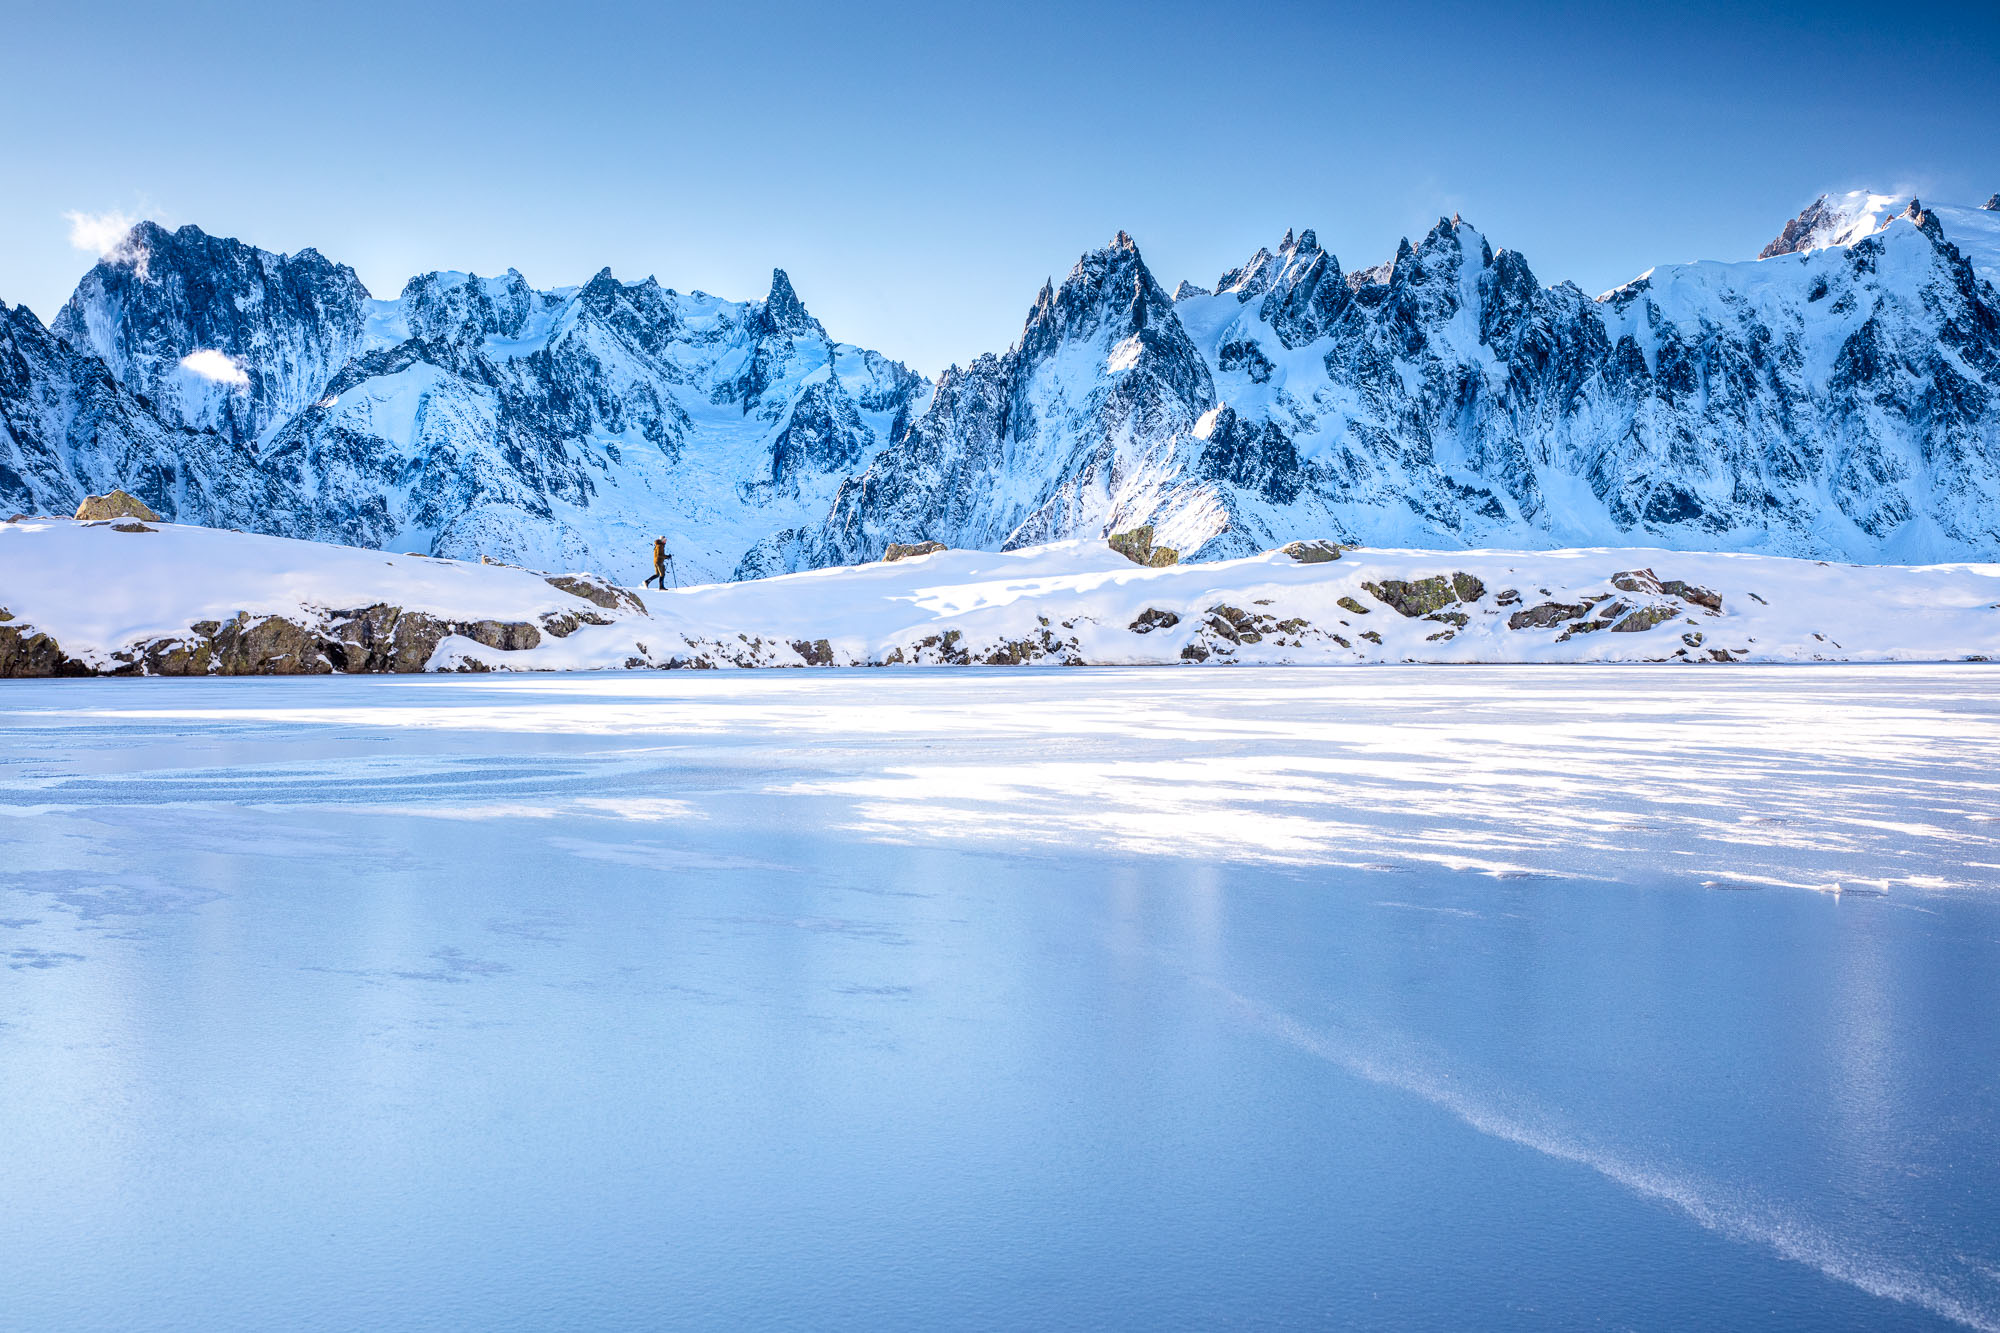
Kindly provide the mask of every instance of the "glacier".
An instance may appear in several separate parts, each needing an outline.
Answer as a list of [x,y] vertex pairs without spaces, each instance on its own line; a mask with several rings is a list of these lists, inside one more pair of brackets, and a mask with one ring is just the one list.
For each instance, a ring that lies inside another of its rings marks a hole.
[[778,270],[764,299],[742,302],[599,273],[581,286],[537,290],[519,275],[419,274],[392,301],[373,298],[352,270],[309,249],[287,257],[200,231],[141,223],[93,268],[47,328],[21,308],[0,308],[0,507],[28,514],[67,513],[84,494],[122,484],[174,520],[400,552],[638,575],[651,538],[662,535],[691,580],[747,579],[878,558],[892,541],[997,551],[1088,537],[1147,523],[1190,560],[1239,557],[1299,539],[1432,548],[1642,546],[1904,564],[1994,558],[2000,546],[2000,212],[1864,192],[1816,200],[1753,261],[1665,265],[1600,296],[1538,281],[1525,258],[1450,217],[1378,265],[1348,270],[1305,229],[1204,285],[1164,288],[1125,232],[1038,293],[1015,346],[929,379],[882,354],[835,340]]

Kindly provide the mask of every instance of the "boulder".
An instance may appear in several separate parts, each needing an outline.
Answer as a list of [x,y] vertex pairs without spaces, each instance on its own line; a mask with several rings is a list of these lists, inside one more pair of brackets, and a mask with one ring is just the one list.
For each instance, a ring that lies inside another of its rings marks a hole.
[[1661,590],[1719,615],[1722,610],[1722,598],[1720,594],[1707,588],[1691,585],[1679,580],[1668,580],[1661,583]]
[[1365,590],[1406,617],[1417,618],[1441,609],[1458,599],[1452,584],[1442,574],[1414,581],[1389,580],[1361,585]]
[[1642,632],[1677,618],[1680,614],[1678,608],[1657,604],[1635,610],[1612,626],[1613,632]]
[[1107,537],[1107,545],[1136,564],[1151,567],[1162,567],[1178,564],[1180,554],[1175,549],[1153,544],[1154,530],[1150,523]]
[[910,544],[890,542],[883,557],[883,562],[892,562],[945,551],[949,549],[945,544],[935,541],[924,541]]
[[1345,549],[1352,549],[1330,540],[1318,539],[1291,542],[1279,549],[1300,564],[1315,564],[1339,560]]
[[74,516],[77,520],[103,520],[117,518],[129,518],[155,522],[162,521],[160,515],[136,497],[121,489],[115,489],[104,495],[89,495],[79,505]]
[[1180,617],[1172,611],[1155,608],[1147,608],[1127,627],[1131,632],[1140,634],[1149,633],[1156,629],[1171,628],[1179,623]]
[[1509,629],[1516,630],[1531,628],[1551,628],[1566,621],[1573,620],[1586,614],[1590,607],[1585,604],[1569,604],[1550,601],[1513,613],[1508,620]]

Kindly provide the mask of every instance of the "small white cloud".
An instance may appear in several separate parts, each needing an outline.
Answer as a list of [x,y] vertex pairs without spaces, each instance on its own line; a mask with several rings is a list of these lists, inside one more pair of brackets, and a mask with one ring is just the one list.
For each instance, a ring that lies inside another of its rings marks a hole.
[[179,366],[195,375],[214,382],[247,388],[250,382],[246,371],[239,361],[218,350],[201,348],[182,359]]
[[73,247],[102,256],[108,255],[119,248],[138,220],[120,211],[114,210],[98,214],[70,211],[63,214],[70,224],[69,239]]

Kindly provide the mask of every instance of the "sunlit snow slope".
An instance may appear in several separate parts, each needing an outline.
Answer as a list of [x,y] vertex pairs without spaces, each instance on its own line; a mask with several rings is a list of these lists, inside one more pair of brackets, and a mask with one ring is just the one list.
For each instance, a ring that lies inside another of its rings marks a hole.
[[1095,541],[1071,541],[1001,553],[962,551],[753,581],[638,594],[591,575],[562,575],[179,526],[56,520],[0,524],[0,674],[280,674],[343,671],[636,668],[701,666],[1632,661],[1871,661],[2000,658],[2000,566],[1858,567],[1766,556],[1618,549],[1453,552],[1300,548],[1196,565],[1139,567]]

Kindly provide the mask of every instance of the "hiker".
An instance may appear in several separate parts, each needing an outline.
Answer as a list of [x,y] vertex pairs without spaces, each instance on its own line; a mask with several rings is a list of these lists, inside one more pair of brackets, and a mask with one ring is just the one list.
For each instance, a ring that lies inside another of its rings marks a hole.
[[644,586],[653,586],[657,583],[659,590],[666,591],[666,564],[671,557],[665,552],[664,537],[656,537],[653,547],[654,574],[646,582]]

